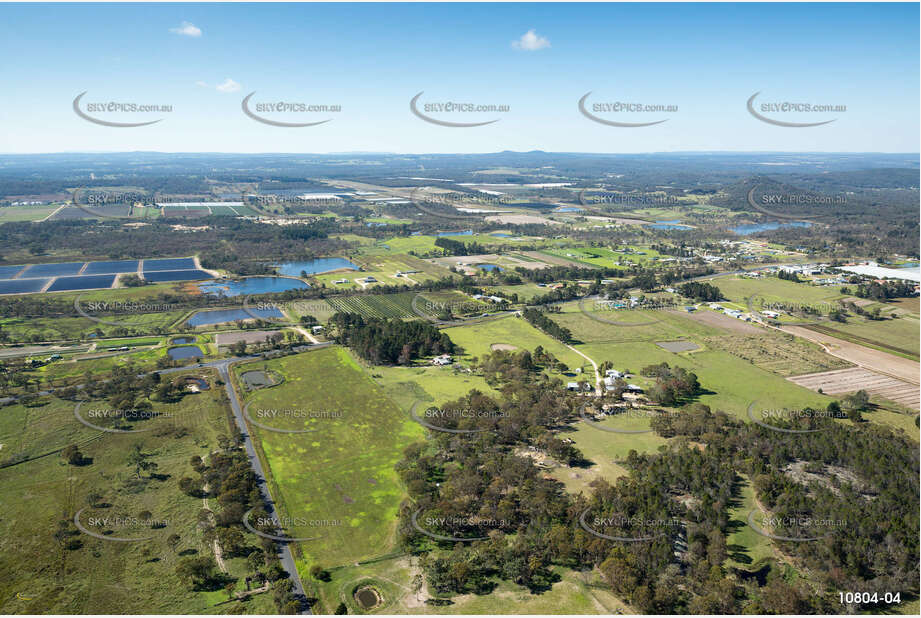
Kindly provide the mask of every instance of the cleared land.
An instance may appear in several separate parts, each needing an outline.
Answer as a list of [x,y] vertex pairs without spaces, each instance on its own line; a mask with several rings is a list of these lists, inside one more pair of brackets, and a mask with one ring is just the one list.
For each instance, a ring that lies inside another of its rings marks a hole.
[[[228,434],[226,408],[219,389],[212,389],[171,404],[154,403],[154,408],[165,416],[142,422],[152,430],[139,434],[117,434],[95,431],[75,420],[73,403],[55,399],[37,407],[9,406],[0,415],[0,457],[5,459],[17,454],[35,458],[0,469],[0,501],[3,505],[0,533],[0,612],[15,614],[91,614],[192,613],[213,614],[229,612],[274,613],[271,594],[259,595],[246,604],[217,605],[227,598],[225,591],[193,592],[175,576],[176,563],[185,556],[211,556],[210,546],[203,540],[197,521],[202,502],[179,491],[179,479],[194,475],[188,460],[194,455],[206,456],[217,447],[217,436]],[[132,518],[147,510],[155,521],[169,520],[165,528],[152,530],[129,522],[112,528],[115,537],[151,536],[150,541],[119,543],[94,538],[78,533],[63,540],[77,542],[70,550],[54,537],[60,521],[72,519],[77,511],[88,506],[88,496],[95,491],[111,506],[85,512],[81,520],[90,528],[89,516]],[[138,479],[127,457],[138,442],[158,467],[156,479],[143,471]],[[76,443],[89,463],[71,466],[55,451]],[[245,573],[245,557],[226,560],[232,576]],[[170,549],[165,539],[173,532],[181,537],[176,550]],[[256,546],[255,536],[246,540]]]
[[[253,426],[253,434],[265,460],[281,516],[289,517],[293,523],[286,531],[293,537],[320,537],[316,540],[298,543],[294,549],[302,579],[309,581],[308,569],[314,564],[332,568],[379,556],[390,550],[398,506],[404,494],[394,467],[406,445],[422,436],[422,430],[372,381],[344,348],[332,347],[265,362],[248,363],[237,367],[236,373],[266,368],[282,375],[285,381],[279,386],[254,391],[247,398],[250,416],[263,424],[283,429],[311,429],[312,433],[280,433]],[[256,418],[260,410],[287,410],[291,413]],[[335,522],[315,526],[309,522]]]
[[919,385],[911,384],[886,375],[882,375],[860,367],[797,376],[788,378],[792,382],[815,391],[821,389],[823,393],[834,394],[852,393],[858,390],[864,390],[871,394],[887,399],[916,410],[921,409],[919,402]]
[[857,365],[871,370],[890,375],[913,384],[918,384],[921,367],[918,362],[834,337],[800,326],[784,326],[782,330],[820,344],[831,354],[849,361]]

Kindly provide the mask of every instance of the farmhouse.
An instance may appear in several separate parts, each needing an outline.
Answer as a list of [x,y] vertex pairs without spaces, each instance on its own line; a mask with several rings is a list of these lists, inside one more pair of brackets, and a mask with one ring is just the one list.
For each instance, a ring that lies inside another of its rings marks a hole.
[[433,365],[442,366],[451,364],[453,362],[451,355],[446,354],[439,356],[435,357],[431,362]]

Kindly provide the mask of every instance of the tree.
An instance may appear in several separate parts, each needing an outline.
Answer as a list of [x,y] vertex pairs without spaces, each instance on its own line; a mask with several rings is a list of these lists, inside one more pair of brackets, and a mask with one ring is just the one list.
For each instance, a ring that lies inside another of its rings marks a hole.
[[63,449],[61,452],[61,456],[71,465],[77,466],[82,465],[84,461],[84,457],[76,445],[71,444]]
[[171,551],[175,552],[177,547],[181,540],[181,537],[177,534],[174,533],[167,537],[166,542]]
[[337,615],[343,615],[348,614],[348,609],[344,602],[340,602],[336,608],[334,613]]

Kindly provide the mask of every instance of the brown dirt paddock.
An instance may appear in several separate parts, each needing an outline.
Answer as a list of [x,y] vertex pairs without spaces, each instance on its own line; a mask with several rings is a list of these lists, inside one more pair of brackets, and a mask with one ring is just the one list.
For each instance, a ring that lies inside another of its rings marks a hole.
[[919,402],[919,386],[909,383],[859,367],[796,376],[787,378],[798,385],[814,390],[822,389],[823,393],[833,395],[864,390],[871,394],[890,400],[915,410],[921,409]]
[[830,354],[849,361],[864,368],[894,377],[910,384],[919,384],[919,375],[921,367],[918,362],[817,332],[808,328],[797,326],[783,326],[782,330],[823,345]]
[[496,351],[502,350],[503,351],[511,351],[519,349],[515,345],[504,343],[493,343],[490,347],[491,350]]
[[264,343],[267,337],[279,331],[250,330],[252,331],[238,331],[219,333],[215,335],[215,341],[218,346],[228,346],[243,340],[246,344],[257,343]]
[[686,318],[700,322],[707,325],[734,332],[749,334],[760,334],[764,332],[762,329],[748,322],[731,317],[727,315],[710,310],[700,310],[689,313],[677,310],[672,310],[672,313],[676,313]]

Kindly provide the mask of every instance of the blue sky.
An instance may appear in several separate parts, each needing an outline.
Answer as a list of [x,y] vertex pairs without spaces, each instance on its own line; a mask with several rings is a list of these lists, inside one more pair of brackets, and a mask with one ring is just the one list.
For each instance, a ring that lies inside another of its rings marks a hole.
[[[0,152],[118,151],[139,150],[202,152],[488,152],[507,150],[642,152],[709,150],[919,152],[919,4],[375,4],[206,4],[0,5],[0,75],[5,105],[0,106]],[[111,102],[172,105],[171,112],[135,114],[90,113],[103,120],[133,122],[162,118],[156,125],[132,128],[103,127],[76,116],[71,101],[86,90],[82,103]],[[240,101],[252,91],[252,103],[277,101],[341,106],[341,112],[261,114],[265,118],[289,122],[333,121],[315,127],[285,128],[261,124],[243,114]],[[454,122],[500,121],[483,127],[451,128],[425,122],[410,113],[409,100],[422,90],[421,103],[446,101],[510,106],[506,113],[428,113],[433,118]],[[836,121],[813,128],[784,128],[757,120],[746,110],[746,100],[760,90],[757,104],[779,102],[845,105],[847,111],[800,113],[765,111],[763,115],[791,122]],[[593,122],[578,112],[577,101],[590,90],[589,104],[619,102],[677,106],[676,112],[596,113],[604,119],[629,122],[668,121],[642,128],[612,127]]]

